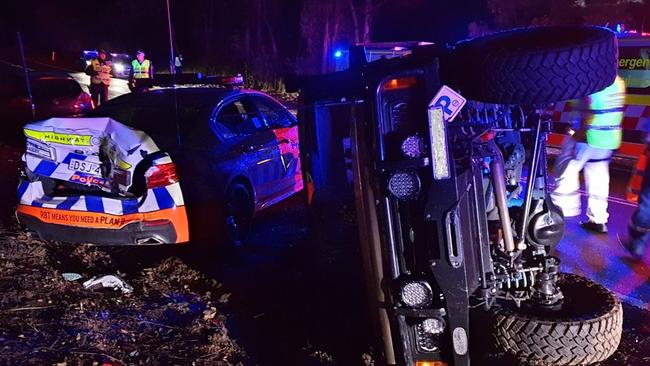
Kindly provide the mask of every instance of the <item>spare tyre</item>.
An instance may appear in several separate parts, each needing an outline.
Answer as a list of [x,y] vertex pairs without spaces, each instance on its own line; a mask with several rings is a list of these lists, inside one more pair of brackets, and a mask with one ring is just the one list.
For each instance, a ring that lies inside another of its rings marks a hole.
[[519,364],[556,366],[571,365],[587,365],[603,361],[615,352],[621,340],[623,312],[620,301],[604,287],[583,277],[571,274],[561,274],[557,282],[564,296],[563,302],[559,308],[551,310],[525,306],[517,307],[510,301],[491,308],[492,338],[497,352],[504,352],[517,360]]
[[617,73],[617,41],[614,33],[606,28],[596,27],[540,27],[502,32],[470,40],[459,42],[449,54],[441,60],[441,78],[445,83],[458,89],[466,98],[478,101],[502,104],[522,104],[526,105],[562,101],[587,96],[603,89],[613,83]]

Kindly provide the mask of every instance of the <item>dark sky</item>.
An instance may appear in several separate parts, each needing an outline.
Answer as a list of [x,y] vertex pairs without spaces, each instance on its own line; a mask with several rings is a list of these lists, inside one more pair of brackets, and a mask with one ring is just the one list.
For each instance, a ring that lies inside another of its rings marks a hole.
[[[168,38],[166,18],[165,0],[117,0],[95,1],[68,0],[64,1],[3,0],[0,8],[0,56],[15,52],[15,32],[21,29],[28,52],[48,54],[51,49],[63,54],[79,54],[81,50],[103,47],[115,52],[132,52],[137,48],[144,48],[153,60],[165,64],[168,51]],[[465,37],[468,23],[473,20],[486,18],[487,14],[484,0],[377,0],[380,6],[376,9],[372,35],[374,41],[422,40],[431,41],[454,41]],[[231,55],[241,42],[242,24],[250,20],[251,9],[246,6],[252,2],[244,0],[171,0],[176,46],[187,58],[197,60],[209,53],[225,57]],[[273,30],[276,35],[280,52],[289,59],[297,56],[304,41],[300,33],[300,11],[303,0],[271,0],[266,4],[273,4]],[[208,14],[212,14],[213,30],[207,38],[204,25],[208,21]]]

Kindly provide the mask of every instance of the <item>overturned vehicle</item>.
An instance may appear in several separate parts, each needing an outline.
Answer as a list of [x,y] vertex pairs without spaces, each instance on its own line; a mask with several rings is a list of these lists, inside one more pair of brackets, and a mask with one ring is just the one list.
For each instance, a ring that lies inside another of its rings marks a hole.
[[549,103],[586,96],[609,86],[616,77],[617,49],[614,33],[604,28],[574,27],[568,28],[540,28],[505,32],[458,43],[453,49],[432,45],[415,48],[409,56],[366,63],[362,48],[349,52],[355,59],[348,70],[326,75],[297,77],[292,87],[302,92],[301,127],[301,152],[309,202],[314,210],[346,205],[345,199],[354,200],[367,288],[384,351],[384,363],[393,365],[469,365],[476,355],[497,354],[521,364],[550,365],[582,365],[600,362],[616,352],[622,332],[622,306],[609,290],[583,277],[558,271],[560,260],[551,253],[564,234],[564,216],[548,197],[545,145],[550,123],[541,112]]

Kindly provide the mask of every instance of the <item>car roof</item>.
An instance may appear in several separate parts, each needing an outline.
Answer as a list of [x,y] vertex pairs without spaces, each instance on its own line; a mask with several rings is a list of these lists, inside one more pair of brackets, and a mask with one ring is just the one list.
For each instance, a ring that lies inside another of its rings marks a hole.
[[218,102],[235,96],[244,94],[249,95],[260,95],[272,98],[261,91],[242,89],[237,89],[221,87],[197,86],[177,86],[168,88],[156,88],[138,93],[129,93],[113,99],[107,103],[114,106],[121,104],[130,104],[134,103],[139,104],[159,103],[177,98],[181,104],[197,107],[214,107]]

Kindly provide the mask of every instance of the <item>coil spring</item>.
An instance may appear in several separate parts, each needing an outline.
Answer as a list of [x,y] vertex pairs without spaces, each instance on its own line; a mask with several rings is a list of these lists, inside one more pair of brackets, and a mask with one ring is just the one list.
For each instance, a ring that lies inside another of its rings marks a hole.
[[517,272],[509,274],[508,279],[500,283],[500,288],[507,290],[514,289],[525,289],[534,284],[537,270],[532,269],[530,270]]

